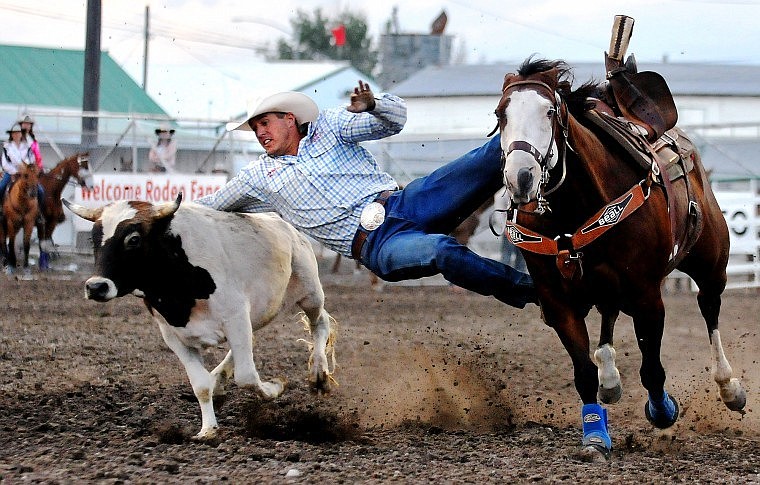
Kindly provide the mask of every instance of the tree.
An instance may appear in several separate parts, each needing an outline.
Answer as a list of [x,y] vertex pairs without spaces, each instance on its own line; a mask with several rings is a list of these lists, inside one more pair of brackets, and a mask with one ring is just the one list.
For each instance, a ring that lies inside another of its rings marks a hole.
[[[282,38],[277,41],[275,59],[285,60],[292,59],[317,60],[331,59],[336,60],[347,60],[355,68],[364,74],[371,75],[377,63],[378,57],[378,51],[371,48],[372,39],[368,35],[368,29],[366,19],[362,16],[346,12],[341,13],[335,18],[331,19],[324,16],[318,7],[311,16],[306,12],[299,9],[290,21],[293,33],[292,40],[287,40]],[[332,30],[342,24],[345,28],[346,45],[340,46],[334,44]]]

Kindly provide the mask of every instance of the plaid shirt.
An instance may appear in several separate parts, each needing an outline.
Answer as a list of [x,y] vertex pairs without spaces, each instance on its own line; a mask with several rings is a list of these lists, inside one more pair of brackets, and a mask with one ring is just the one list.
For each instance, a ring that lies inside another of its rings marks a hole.
[[373,112],[353,113],[342,107],[322,111],[299,145],[298,154],[273,157],[263,154],[258,159],[251,162],[217,192],[195,201],[219,210],[243,212],[276,212],[298,229],[338,253],[351,257],[351,243],[358,228],[361,211],[383,190],[394,190],[399,186],[390,175],[379,170],[375,158],[359,142],[384,138],[400,132],[406,120],[406,106],[404,100],[389,94],[382,94],[376,101]]

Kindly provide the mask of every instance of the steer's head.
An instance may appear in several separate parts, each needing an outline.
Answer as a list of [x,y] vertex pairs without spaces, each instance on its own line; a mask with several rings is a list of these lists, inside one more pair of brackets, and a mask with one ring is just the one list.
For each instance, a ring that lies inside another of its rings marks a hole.
[[163,233],[171,217],[181,205],[181,193],[174,202],[156,205],[141,201],[119,201],[100,208],[93,209],[69,202],[63,198],[63,203],[75,214],[94,223],[92,230],[92,240],[94,248],[96,274],[85,281],[85,293],[87,298],[102,302],[128,294],[140,288],[141,281],[145,279],[143,269],[152,263],[151,242],[155,234]]

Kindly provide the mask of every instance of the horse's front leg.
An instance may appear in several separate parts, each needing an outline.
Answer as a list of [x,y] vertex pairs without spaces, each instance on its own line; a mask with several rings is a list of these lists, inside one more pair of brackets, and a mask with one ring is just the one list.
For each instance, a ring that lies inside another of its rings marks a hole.
[[31,241],[32,233],[34,225],[32,220],[32,223],[27,223],[24,228],[23,243],[23,268],[28,270],[29,262],[29,254],[31,246]]
[[609,404],[618,402],[622,395],[622,388],[620,374],[615,363],[616,353],[613,345],[614,335],[614,327],[619,314],[619,310],[607,308],[598,308],[602,316],[599,343],[594,355],[594,361],[598,367],[598,377],[599,381],[598,396],[599,400],[605,404]]
[[550,309],[548,305],[542,305],[547,323],[554,328],[561,341],[571,358],[574,370],[574,381],[576,389],[583,403],[581,412],[583,435],[582,443],[583,451],[590,459],[595,460],[599,458],[608,459],[612,449],[612,443],[608,431],[606,410],[597,401],[597,392],[599,383],[596,365],[592,361],[589,354],[590,348],[589,337],[584,318],[569,308],[556,308]]
[[9,258],[7,240],[7,234],[5,228],[5,222],[1,215],[0,217],[0,263],[4,266],[10,265]]
[[678,402],[664,390],[666,375],[661,362],[661,343],[663,335],[665,314],[664,305],[659,291],[659,287],[655,286],[658,291],[640,292],[641,297],[633,305],[634,311],[632,315],[637,342],[642,356],[642,361],[640,369],[640,376],[643,387],[648,391],[648,401],[645,406],[645,414],[648,420],[655,426],[659,428],[668,428],[676,422],[679,412]]
[[15,270],[17,265],[16,248],[16,236],[18,229],[12,223],[8,223],[8,232],[7,236],[8,244],[6,249],[7,261],[7,268],[6,268],[9,273],[13,273]]

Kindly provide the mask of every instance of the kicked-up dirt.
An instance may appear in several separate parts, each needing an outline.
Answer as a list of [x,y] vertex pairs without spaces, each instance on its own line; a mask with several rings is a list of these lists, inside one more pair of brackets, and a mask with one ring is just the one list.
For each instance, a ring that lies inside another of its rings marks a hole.
[[[580,453],[580,401],[574,388],[571,362],[553,331],[542,323],[538,306],[516,311],[492,299],[444,286],[389,286],[375,292],[363,278],[324,278],[328,309],[338,322],[336,390],[325,396],[311,394],[305,381],[308,351],[295,308],[285,308],[273,323],[255,335],[255,361],[263,378],[285,377],[289,384],[281,398],[268,402],[230,383],[224,404],[218,407],[219,437],[203,444],[189,439],[200,429],[200,411],[181,364],[164,344],[140,298],[127,297],[101,305],[83,298],[84,271],[37,274],[29,281],[0,276],[0,483],[260,483],[264,482],[411,483],[539,482],[760,483],[760,420],[757,397],[760,386],[760,300],[756,291],[734,290],[725,293],[721,323],[723,342],[735,376],[741,377],[749,396],[744,416],[724,408],[710,375],[711,359],[706,330],[691,291],[666,296],[667,317],[662,359],[668,376],[666,386],[681,404],[681,418],[670,430],[655,430],[644,418],[645,393],[637,378],[640,359],[630,320],[623,316],[617,324],[616,347],[624,387],[622,401],[608,408],[614,452],[607,463],[586,463]],[[226,349],[208,351],[209,365],[216,365]],[[598,335],[598,315],[592,313],[589,326],[594,342]]]

